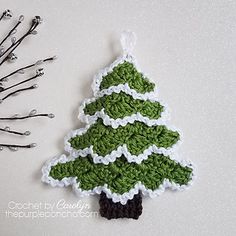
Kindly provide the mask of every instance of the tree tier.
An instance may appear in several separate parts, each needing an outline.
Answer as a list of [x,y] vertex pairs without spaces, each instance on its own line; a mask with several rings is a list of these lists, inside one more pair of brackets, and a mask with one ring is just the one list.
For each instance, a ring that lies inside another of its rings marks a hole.
[[112,86],[116,86],[120,84],[123,84],[128,83],[130,88],[135,90],[140,93],[145,93],[154,91],[155,84],[151,82],[146,78],[144,77],[142,73],[138,72],[137,70],[132,63],[126,61],[122,63],[113,68],[112,72],[110,72],[105,76],[102,79],[100,86],[100,90],[106,89]]
[[153,126],[148,126],[142,122],[136,121],[132,124],[128,124],[125,126],[120,126],[116,129],[114,129],[110,126],[105,126],[102,119],[98,119],[96,123],[90,126],[86,133],[70,138],[69,142],[72,148],[79,150],[87,148],[93,145],[93,152],[100,156],[104,156],[111,153],[112,151],[117,149],[120,146],[126,144],[129,152],[133,155],[138,155],[142,153],[149,147],[152,145],[155,145],[160,148],[168,148],[173,146],[179,139],[179,133],[175,131],[168,130],[165,125]]
[[107,165],[93,163],[93,160],[91,156],[83,157],[79,157],[72,161],[68,161],[67,163],[59,163],[52,167],[49,175],[56,180],[61,180],[66,177],[77,177],[76,180],[79,184],[79,187],[83,190],[91,190],[99,186],[104,186],[105,183],[113,193],[122,194],[127,192],[131,189],[140,181],[146,188],[153,191],[159,188],[164,180],[169,180],[172,184],[185,185],[192,179],[192,168],[185,166],[183,166],[170,158],[160,154],[151,154],[147,160],[144,160],[141,164],[133,163],[128,163],[125,157],[123,155],[114,162]]
[[142,115],[151,119],[157,119],[161,117],[161,114],[164,109],[164,107],[158,102],[154,102],[141,100],[139,99],[135,99],[131,96],[123,92],[117,93],[116,94],[115,92],[110,95],[106,95],[97,99],[96,101],[90,103],[85,106],[84,113],[92,116],[93,115],[98,111],[100,111],[104,108],[105,113],[111,118],[116,119],[121,118],[121,119],[127,116],[132,116],[130,115],[135,114],[138,112]]

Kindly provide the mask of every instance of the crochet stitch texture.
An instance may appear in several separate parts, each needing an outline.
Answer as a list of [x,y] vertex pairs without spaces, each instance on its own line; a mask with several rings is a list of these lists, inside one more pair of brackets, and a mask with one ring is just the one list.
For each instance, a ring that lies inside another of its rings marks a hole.
[[194,176],[193,166],[189,161],[180,160],[173,155],[174,149],[180,140],[180,132],[168,126],[165,120],[159,122],[166,107],[154,96],[155,84],[151,82],[137,68],[135,60],[129,51],[124,50],[124,55],[116,60],[110,67],[106,68],[95,77],[93,87],[95,97],[86,101],[80,108],[80,118],[87,123],[87,127],[70,132],[65,139],[65,150],[69,152],[68,158],[64,155],[57,157],[46,163],[42,170],[43,174],[42,180],[54,186],[62,187],[72,185],[77,193],[83,196],[94,194],[101,194],[100,203],[100,214],[109,219],[114,218],[125,217],[137,219],[142,212],[142,194],[152,197],[160,195],[167,187],[176,190],[182,190],[192,183]]

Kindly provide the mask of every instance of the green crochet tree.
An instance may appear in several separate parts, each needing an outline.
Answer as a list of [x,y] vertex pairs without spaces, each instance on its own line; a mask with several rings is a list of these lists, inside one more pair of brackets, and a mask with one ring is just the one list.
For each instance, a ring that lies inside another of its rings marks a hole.
[[65,150],[71,154],[68,158],[64,155],[45,164],[43,180],[54,186],[64,186],[73,185],[75,190],[82,195],[100,194],[100,214],[109,219],[123,217],[133,218],[137,219],[142,211],[142,194],[152,197],[157,196],[167,188],[178,189],[184,189],[191,181],[193,177],[193,169],[190,162],[176,160],[172,154],[173,148],[180,140],[180,136],[178,132],[169,128],[162,117],[166,110],[164,106],[153,95],[155,85],[148,80],[136,67],[133,57],[128,53],[122,57],[95,77],[93,88],[95,97],[84,102],[81,107],[80,118],[89,126],[72,132],[66,137]]

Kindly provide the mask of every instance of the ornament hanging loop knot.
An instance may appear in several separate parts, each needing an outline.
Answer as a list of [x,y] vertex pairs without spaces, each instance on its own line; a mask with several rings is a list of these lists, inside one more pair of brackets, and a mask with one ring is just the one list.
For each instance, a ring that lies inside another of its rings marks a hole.
[[136,34],[134,32],[130,31],[123,31],[121,35],[121,39],[120,39],[122,47],[124,54],[131,55],[133,50],[136,43]]

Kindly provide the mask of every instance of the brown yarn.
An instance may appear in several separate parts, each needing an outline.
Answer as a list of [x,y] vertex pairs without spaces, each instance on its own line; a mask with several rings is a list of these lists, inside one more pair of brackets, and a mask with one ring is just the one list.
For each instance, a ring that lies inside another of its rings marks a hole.
[[140,191],[138,194],[134,195],[133,199],[126,201],[128,202],[124,205],[123,205],[119,202],[115,203],[110,199],[107,198],[105,193],[103,191],[100,196],[99,204],[100,206],[100,212],[101,216],[106,218],[110,220],[110,219],[125,218],[129,218],[138,219],[141,214],[142,214],[142,197]]

